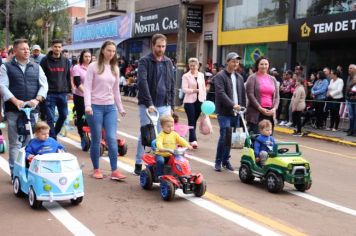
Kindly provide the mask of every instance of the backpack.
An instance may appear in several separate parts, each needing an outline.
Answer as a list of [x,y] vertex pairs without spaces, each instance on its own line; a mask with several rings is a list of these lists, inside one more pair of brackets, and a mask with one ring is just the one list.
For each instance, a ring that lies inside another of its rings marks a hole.
[[[31,135],[30,134],[30,127],[28,123],[29,123],[28,119],[25,113],[23,112],[21,112],[16,122],[17,126],[17,131],[18,135],[23,136]],[[30,116],[30,120],[32,128],[33,131],[36,123],[35,118],[33,113],[31,112]]]
[[141,126],[140,130],[141,132],[141,142],[144,147],[151,147],[152,141],[154,141],[156,138],[155,129],[153,124],[152,123],[150,124],[146,124],[148,125]]

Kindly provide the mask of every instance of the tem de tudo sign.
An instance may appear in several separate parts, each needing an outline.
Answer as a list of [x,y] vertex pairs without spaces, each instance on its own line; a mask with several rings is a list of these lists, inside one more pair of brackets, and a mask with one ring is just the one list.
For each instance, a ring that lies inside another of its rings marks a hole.
[[340,14],[330,15],[301,19],[290,21],[289,28],[289,41],[293,42],[302,41],[307,41],[328,39],[347,38],[351,38],[356,37],[356,12],[349,12]]

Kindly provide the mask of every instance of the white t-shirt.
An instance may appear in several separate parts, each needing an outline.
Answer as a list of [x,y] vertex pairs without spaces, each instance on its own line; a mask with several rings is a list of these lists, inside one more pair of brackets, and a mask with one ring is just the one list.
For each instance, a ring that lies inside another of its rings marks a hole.
[[237,86],[237,79],[235,73],[232,73],[231,76],[233,87],[233,98],[234,104],[238,104],[238,99],[237,88],[236,84]]

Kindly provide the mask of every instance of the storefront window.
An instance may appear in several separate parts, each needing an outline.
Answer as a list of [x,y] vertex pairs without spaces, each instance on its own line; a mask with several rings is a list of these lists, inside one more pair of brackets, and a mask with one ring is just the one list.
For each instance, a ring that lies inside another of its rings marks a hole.
[[352,11],[356,11],[356,0],[343,0],[339,1],[333,0],[297,0],[296,9],[296,17],[297,19],[304,18],[312,16],[317,16],[321,15],[334,14]]
[[249,68],[253,67],[255,62],[259,55],[267,57],[270,61],[270,68],[274,67],[278,69],[279,71],[283,71],[287,69],[286,67],[287,59],[287,45],[286,41],[281,43],[277,43],[257,44],[249,44],[244,46],[240,45],[236,45],[226,46],[222,48],[222,56],[221,60],[223,65],[227,62],[225,62],[226,55],[230,52],[235,52],[239,54],[242,58],[241,63],[246,67],[244,68]]
[[287,23],[289,7],[289,0],[228,0],[224,0],[223,11],[223,30],[226,31],[247,28],[253,28],[261,26],[266,26],[279,24],[283,24]]

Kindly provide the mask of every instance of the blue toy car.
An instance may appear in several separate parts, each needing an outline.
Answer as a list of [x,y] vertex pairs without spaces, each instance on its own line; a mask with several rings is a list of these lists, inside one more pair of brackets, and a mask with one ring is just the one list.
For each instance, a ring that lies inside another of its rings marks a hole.
[[75,156],[69,153],[52,153],[35,156],[27,169],[26,167],[25,152],[24,148],[19,150],[19,154],[15,161],[13,172],[13,191],[16,196],[20,197],[24,194],[28,195],[29,203],[32,208],[36,209],[41,207],[43,201],[50,201],[48,202],[70,200],[73,205],[78,205],[83,201],[84,191],[83,176],[82,171]]

